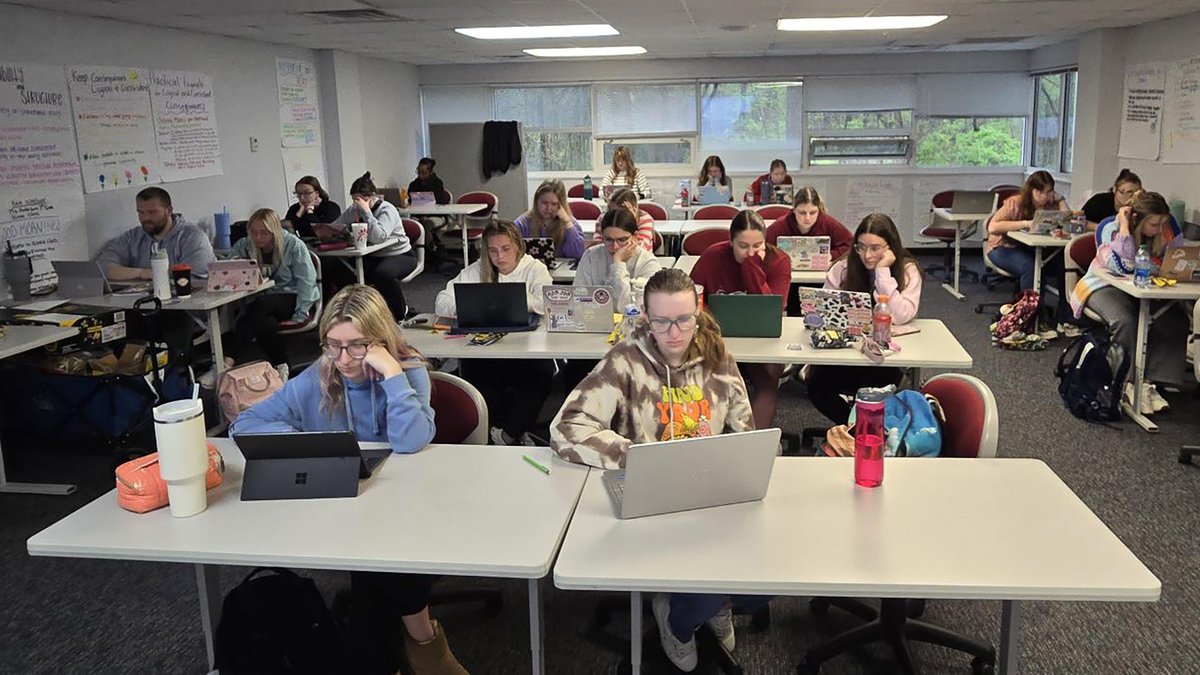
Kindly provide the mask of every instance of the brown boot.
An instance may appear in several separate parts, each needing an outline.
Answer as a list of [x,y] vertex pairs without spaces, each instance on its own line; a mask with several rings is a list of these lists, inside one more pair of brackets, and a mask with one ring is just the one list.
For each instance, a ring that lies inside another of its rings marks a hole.
[[405,650],[412,675],[469,675],[467,670],[460,664],[450,650],[445,634],[440,624],[434,619],[434,637],[427,642],[418,642],[405,633]]

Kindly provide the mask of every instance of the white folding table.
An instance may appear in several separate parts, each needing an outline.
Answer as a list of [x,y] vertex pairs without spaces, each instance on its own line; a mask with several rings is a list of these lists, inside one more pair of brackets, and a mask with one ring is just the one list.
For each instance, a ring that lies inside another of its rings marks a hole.
[[454,219],[461,232],[463,251],[463,267],[469,266],[469,252],[467,234],[466,216],[488,208],[487,204],[478,203],[472,204],[466,203],[464,204],[435,204],[402,208],[397,211],[403,216],[448,216]]
[[[375,244],[368,244],[364,249],[360,250],[353,247],[324,251],[318,250],[314,251],[319,257],[337,259],[340,263],[344,264],[355,272],[359,284],[365,284],[365,278],[363,258],[366,256],[395,244],[396,240],[388,240]],[[347,261],[353,259],[353,264]]]
[[[358,498],[242,502],[239,497],[244,460],[230,439],[209,439],[221,450],[227,465],[224,484],[209,493],[208,509],[190,518],[173,518],[166,508],[140,515],[119,509],[111,491],[27,540],[30,555],[187,563],[195,566],[210,669],[214,666],[213,640],[222,598],[215,565],[278,566],[317,569],[514,578],[528,579],[532,672],[543,673],[542,614],[538,582],[549,573],[589,469],[557,460],[548,448],[433,445],[413,455],[391,455],[372,477],[360,483]],[[522,460],[523,453],[551,468],[548,476]]]
[[[79,334],[80,328],[49,325],[12,325],[3,327],[3,334],[0,338],[0,359],[6,358],[69,338]],[[67,495],[75,492],[76,485],[8,482],[4,466],[3,449],[0,445],[0,493]]]
[[1000,673],[1018,673],[1020,600],[1156,602],[1162,584],[1135,556],[1040,459],[888,458],[885,462],[883,486],[870,490],[854,485],[852,458],[777,458],[766,498],[756,502],[627,520],[618,520],[598,470],[589,476],[553,571],[559,589],[631,592],[631,657],[634,674],[641,672],[642,592],[678,592],[883,598],[980,599],[1003,600]]
[[[1070,238],[1057,237],[1046,234],[1034,234],[1027,231],[1015,231],[1008,233],[1009,238],[1033,248],[1035,257],[1034,274],[1034,289],[1040,292],[1042,267],[1059,253],[1064,251],[1066,246],[1070,243]],[[1062,289],[1064,293],[1069,293],[1071,289]],[[1050,253],[1044,253],[1043,249],[1049,249]]]
[[942,287],[953,296],[960,300],[964,300],[965,296],[960,292],[961,238],[962,228],[969,223],[979,221],[986,221],[993,213],[956,213],[951,209],[935,207],[932,213],[937,217],[949,222],[955,231],[953,277],[953,285],[943,282]]

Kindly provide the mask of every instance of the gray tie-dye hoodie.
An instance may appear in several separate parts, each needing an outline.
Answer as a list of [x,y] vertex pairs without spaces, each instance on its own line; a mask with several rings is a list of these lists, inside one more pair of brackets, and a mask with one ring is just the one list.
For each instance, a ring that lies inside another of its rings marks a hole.
[[683,438],[753,430],[754,425],[746,387],[732,356],[727,355],[723,364],[714,371],[707,370],[698,356],[677,369],[668,367],[645,326],[638,328],[625,340],[615,345],[597,366],[569,395],[551,425],[551,446],[558,455],[569,461],[606,469],[622,468],[629,445]]

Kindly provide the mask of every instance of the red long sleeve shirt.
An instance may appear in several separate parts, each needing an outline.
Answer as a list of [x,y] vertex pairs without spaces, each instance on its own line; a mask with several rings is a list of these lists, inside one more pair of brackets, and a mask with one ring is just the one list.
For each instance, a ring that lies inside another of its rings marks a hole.
[[726,241],[711,245],[700,257],[691,271],[692,280],[703,286],[705,295],[738,293],[783,295],[785,306],[791,279],[791,262],[787,255],[781,251],[776,250],[764,259],[752,257],[740,264],[735,261],[731,242]]
[[768,243],[776,246],[779,236],[829,236],[831,245],[831,256],[833,260],[839,259],[849,251],[853,243],[853,235],[843,224],[828,214],[823,212],[819,214],[816,221],[808,233],[801,233],[794,212],[790,212],[785,216],[781,217],[773,222],[767,229],[765,236]]

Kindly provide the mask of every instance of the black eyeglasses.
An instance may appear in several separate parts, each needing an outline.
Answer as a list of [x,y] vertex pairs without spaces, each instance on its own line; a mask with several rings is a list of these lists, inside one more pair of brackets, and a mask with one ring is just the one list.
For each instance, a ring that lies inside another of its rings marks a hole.
[[334,360],[339,359],[343,350],[353,359],[364,359],[372,343],[355,343],[344,345],[326,342],[322,344],[322,353],[327,357]]
[[657,317],[648,319],[648,323],[652,332],[659,333],[668,333],[673,325],[683,332],[687,332],[695,328],[697,324],[697,315],[693,314],[672,319]]

